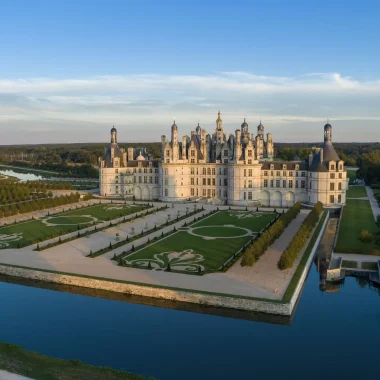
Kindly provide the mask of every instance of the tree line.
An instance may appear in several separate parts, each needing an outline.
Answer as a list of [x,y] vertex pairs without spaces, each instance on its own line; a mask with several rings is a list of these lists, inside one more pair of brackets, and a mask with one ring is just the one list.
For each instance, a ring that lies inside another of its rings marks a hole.
[[13,182],[1,183],[0,181],[0,204],[2,205],[21,202],[39,199],[40,198],[53,197],[51,190],[63,189],[66,190],[72,190],[72,184],[67,182],[53,183],[45,183],[38,181],[28,181],[26,182],[21,182],[17,183]]
[[277,239],[281,236],[285,229],[294,218],[299,214],[301,208],[301,204],[302,203],[298,202],[290,208],[286,213],[280,215],[280,217],[273,223],[262,233],[248,245],[245,247],[243,255],[241,262],[241,266],[253,266],[258,259],[262,256],[271,244]]
[[285,250],[282,254],[279,260],[277,265],[280,270],[284,270],[292,267],[298,255],[304,247],[313,229],[318,222],[320,214],[323,210],[323,206],[321,202],[317,202],[311,211],[307,216],[300,227],[296,234],[291,241]]
[[15,204],[10,205],[0,206],[0,218],[5,217],[13,216],[19,214],[40,210],[62,206],[67,204],[74,203],[79,201],[80,197],[79,193],[72,193],[67,195],[63,195],[56,197],[41,199],[37,199],[30,202],[21,203]]

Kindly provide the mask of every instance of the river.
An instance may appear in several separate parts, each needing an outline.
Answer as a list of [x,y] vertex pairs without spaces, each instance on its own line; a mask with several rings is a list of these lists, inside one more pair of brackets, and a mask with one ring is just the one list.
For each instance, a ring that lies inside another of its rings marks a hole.
[[[380,331],[379,290],[369,286],[365,279],[347,278],[342,286],[334,288],[331,292],[321,292],[319,284],[319,274],[313,264],[293,319],[262,317],[266,322],[210,315],[87,296],[9,283],[0,282],[1,328],[0,341],[18,344],[41,353],[62,358],[76,358],[95,365],[104,365],[137,373],[163,380],[223,379],[306,378],[377,378]],[[236,316],[255,319],[255,315],[244,313]]]

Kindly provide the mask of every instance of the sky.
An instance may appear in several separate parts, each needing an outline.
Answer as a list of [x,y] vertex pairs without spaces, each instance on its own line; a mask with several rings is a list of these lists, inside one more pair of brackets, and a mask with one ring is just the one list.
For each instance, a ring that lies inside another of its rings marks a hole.
[[113,124],[118,130],[118,140],[124,142],[142,142],[159,141],[162,134],[170,135],[170,127],[175,119],[181,135],[189,135],[198,123],[210,133],[214,131],[217,112],[221,111],[225,133],[234,133],[245,117],[253,134],[261,119],[267,133],[272,132],[274,142],[317,142],[323,139],[323,127],[327,120],[333,125],[333,141],[380,141],[380,25],[378,21],[380,3],[375,1],[254,1],[204,1],[96,0],[35,1],[0,0],[0,145],[7,144],[87,142],[107,142]]

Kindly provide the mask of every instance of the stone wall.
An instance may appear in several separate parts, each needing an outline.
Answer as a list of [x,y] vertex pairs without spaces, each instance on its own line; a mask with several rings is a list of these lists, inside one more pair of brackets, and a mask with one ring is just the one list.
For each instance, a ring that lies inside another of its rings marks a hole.
[[243,298],[239,298],[180,290],[160,288],[151,286],[117,282],[93,278],[89,278],[66,274],[53,273],[32,269],[0,265],[0,273],[6,275],[31,279],[53,283],[98,289],[115,292],[163,299],[221,307],[282,315],[291,315],[293,307],[289,304],[285,304],[267,301],[254,300]]

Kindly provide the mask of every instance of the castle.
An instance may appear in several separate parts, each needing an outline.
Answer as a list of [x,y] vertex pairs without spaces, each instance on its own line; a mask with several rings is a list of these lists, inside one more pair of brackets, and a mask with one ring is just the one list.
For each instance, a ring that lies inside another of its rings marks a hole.
[[298,201],[313,204],[319,201],[328,207],[336,207],[344,204],[346,200],[346,190],[348,185],[344,163],[339,157],[332,144],[332,128],[330,124],[324,125],[324,142],[322,148],[313,148],[308,160],[282,161],[274,161],[274,147],[271,134],[264,135],[264,126],[260,123],[257,128],[257,135],[251,134],[245,120],[234,134],[226,134],[223,129],[223,123],[219,111],[215,131],[212,136],[199,126],[188,136],[179,137],[176,122],[171,127],[171,137],[169,142],[163,134],[161,138],[161,161],[156,160],[142,148],[130,148],[126,151],[117,145],[117,132],[115,128],[111,128],[111,143],[103,158],[99,160],[100,192],[101,196],[120,196],[131,199],[143,200],[180,201],[188,200],[212,202],[216,204],[247,205],[258,205],[280,207],[289,207]]

